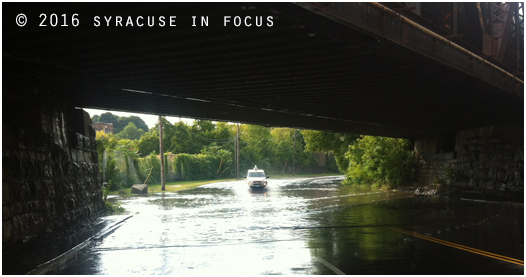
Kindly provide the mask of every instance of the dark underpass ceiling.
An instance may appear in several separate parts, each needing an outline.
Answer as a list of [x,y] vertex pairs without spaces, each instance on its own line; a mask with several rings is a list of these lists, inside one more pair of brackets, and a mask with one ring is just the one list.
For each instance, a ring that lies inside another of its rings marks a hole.
[[[3,78],[27,78],[48,84],[51,91],[56,91],[76,107],[104,109],[288,127],[399,137],[411,137],[434,134],[504,122],[523,122],[522,80],[515,92],[493,85],[388,41],[356,30],[307,6],[290,3],[188,3],[122,4],[94,3],[45,5],[35,4],[3,3]],[[23,12],[28,18],[26,27],[17,27],[14,17]],[[65,19],[68,27],[52,27],[53,12],[61,25]],[[237,15],[253,26],[235,26]],[[208,26],[201,26],[200,16],[208,16]],[[43,12],[47,18],[47,27],[40,27]],[[225,27],[225,16],[231,16]],[[192,17],[197,15],[194,28]],[[121,16],[121,27],[116,17]]]

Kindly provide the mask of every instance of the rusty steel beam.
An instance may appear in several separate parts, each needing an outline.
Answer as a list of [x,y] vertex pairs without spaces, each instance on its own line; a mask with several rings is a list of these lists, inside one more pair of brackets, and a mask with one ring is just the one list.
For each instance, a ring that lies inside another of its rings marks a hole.
[[453,35],[457,35],[458,29],[458,3],[454,2],[456,3],[453,3]]
[[[496,7],[494,12],[495,20],[500,19],[503,25],[499,39],[499,44],[498,53],[496,58],[501,62],[503,62],[505,54],[508,48],[508,44],[509,38],[512,32],[512,28],[513,24],[512,19],[513,15],[513,11],[517,3],[507,3],[507,4]],[[504,12],[500,17],[495,13],[498,11]]]
[[[521,46],[521,41],[523,42],[524,39],[523,34],[523,30],[521,30],[521,26],[523,26],[521,23],[520,15],[521,13],[524,17],[523,11],[524,13],[524,2],[520,3],[516,3],[515,15],[515,27],[516,49],[516,64],[515,69],[517,74],[521,74],[521,61],[523,57],[523,49]],[[522,53],[521,51],[522,48]]]
[[475,77],[503,90],[523,98],[524,82],[519,78],[447,39],[431,31],[378,3],[362,3],[355,2],[351,3],[297,3],[297,5],[354,29],[373,36],[381,40],[385,40],[407,48],[437,62],[453,68],[465,74]]
[[479,19],[481,27],[482,34],[484,34],[486,33],[484,23],[484,21],[481,9],[480,2],[477,2],[476,5]]
[[405,7],[397,8],[393,9],[393,11],[397,12],[412,11],[413,11],[417,8],[414,6],[407,6]]

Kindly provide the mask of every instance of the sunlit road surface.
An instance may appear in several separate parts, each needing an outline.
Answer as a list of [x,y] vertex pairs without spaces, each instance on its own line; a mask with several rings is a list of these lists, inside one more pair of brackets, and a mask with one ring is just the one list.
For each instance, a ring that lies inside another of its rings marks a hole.
[[[415,197],[405,192],[376,192],[345,187],[340,184],[343,177],[322,177],[301,179],[270,179],[267,189],[252,192],[243,181],[217,183],[203,186],[193,190],[122,199],[123,206],[134,216],[113,233],[84,249],[61,274],[110,274],[127,275],[131,274],[224,275],[298,274],[302,275],[367,274],[524,274],[523,258],[524,252],[524,214],[523,205],[466,201],[455,201],[433,197]],[[451,245],[458,245],[484,252],[467,251]],[[491,253],[499,256],[483,255],[479,253]]]

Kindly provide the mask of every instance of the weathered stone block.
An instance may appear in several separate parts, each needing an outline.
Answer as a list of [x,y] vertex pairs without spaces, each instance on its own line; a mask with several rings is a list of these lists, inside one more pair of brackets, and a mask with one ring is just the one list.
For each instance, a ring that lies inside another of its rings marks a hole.
[[3,221],[2,224],[2,236],[3,241],[6,241],[12,238],[13,236],[13,229],[12,222],[10,221]]
[[523,161],[524,159],[523,155],[523,151],[518,150],[520,151],[516,151],[514,152],[514,156],[513,160],[516,161]]
[[502,191],[506,191],[508,187],[507,184],[508,183],[498,182],[496,186],[496,190]]
[[497,183],[493,181],[489,181],[488,180],[486,189],[491,190],[495,190],[495,185]]
[[[466,180],[458,182],[454,185],[466,186],[476,189],[495,191],[506,190],[519,192],[524,190],[523,170],[524,160],[523,150],[524,146],[523,124],[501,124],[503,125],[490,126],[460,131],[456,135],[456,150],[459,151],[456,159],[443,154],[434,154],[430,151],[426,151],[426,161],[420,170],[419,183],[424,179],[427,183],[434,177],[443,178],[447,168],[451,162],[456,163],[455,170],[467,178]],[[425,142],[429,145],[433,145],[433,138],[422,138],[420,143]]]
[[501,167],[498,171],[497,175],[497,179],[503,181],[507,179],[506,177],[507,173],[507,170],[506,170],[502,168]]
[[[76,132],[71,124],[75,124],[76,119],[64,111],[65,102],[55,99],[49,92],[41,96],[37,93],[39,85],[11,80],[4,80],[4,105],[3,132],[2,170],[3,174],[2,190],[3,210],[3,240],[8,241],[31,237],[44,230],[51,232],[72,225],[76,219],[86,219],[93,216],[103,207],[102,194],[98,180],[98,164],[95,140],[95,133],[90,130],[89,124],[84,124],[87,115],[82,111],[82,128]],[[70,133],[82,133],[72,141]],[[89,151],[77,151],[73,145]],[[79,167],[77,157],[83,165]]]
[[131,187],[131,193],[140,194],[147,194],[148,192],[148,185],[146,184],[136,184]]

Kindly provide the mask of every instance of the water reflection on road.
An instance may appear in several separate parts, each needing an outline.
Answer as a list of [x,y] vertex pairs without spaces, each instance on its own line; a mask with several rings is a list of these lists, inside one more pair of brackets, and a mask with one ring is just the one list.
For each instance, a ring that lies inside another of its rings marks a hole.
[[[481,204],[470,202],[452,203],[437,199],[412,197],[404,192],[380,192],[341,187],[342,176],[299,179],[271,179],[267,188],[253,192],[241,181],[215,183],[176,193],[157,193],[153,196],[122,199],[122,205],[134,216],[112,234],[83,251],[75,262],[61,274],[240,274],[421,274],[476,273],[503,274],[523,274],[523,267],[426,242],[385,227],[392,226],[469,244],[475,247],[484,246],[490,251],[523,259],[523,207]],[[462,263],[487,263],[482,266],[458,266]]]

